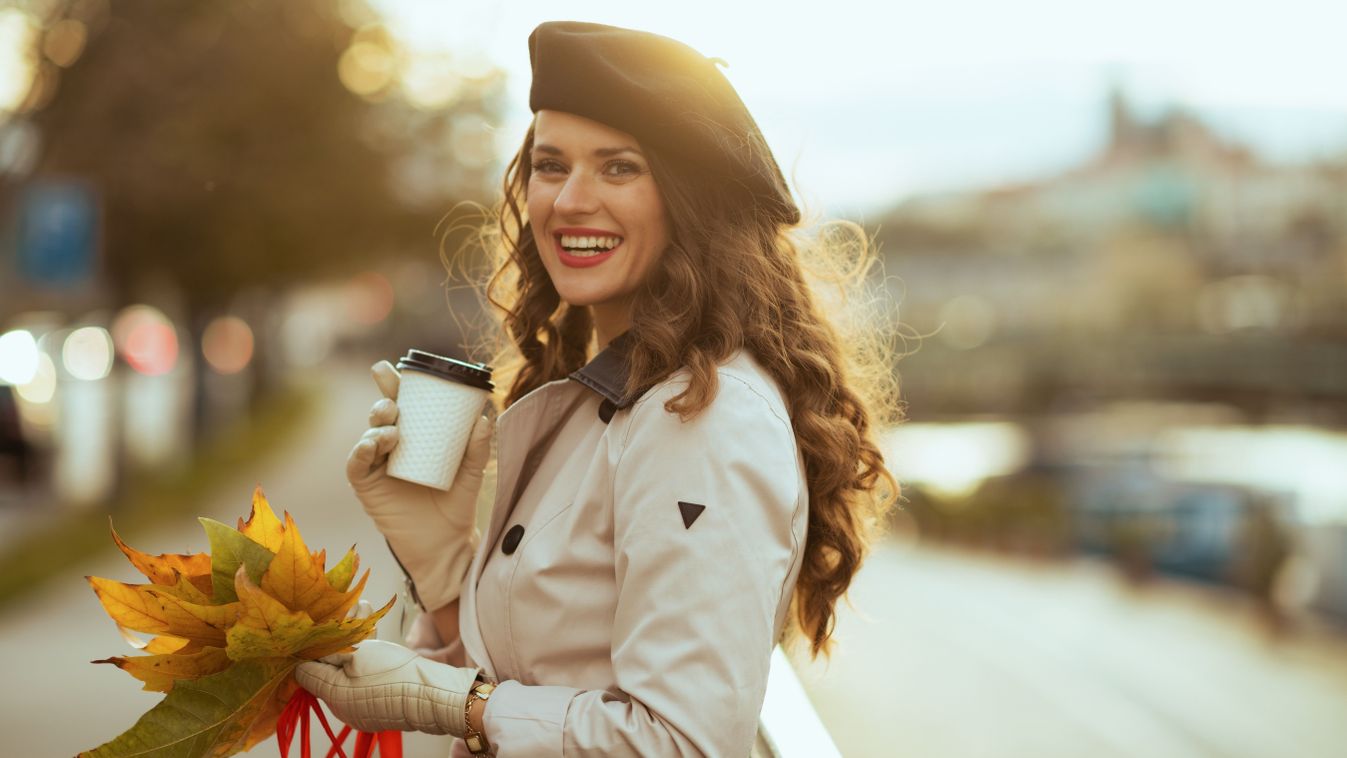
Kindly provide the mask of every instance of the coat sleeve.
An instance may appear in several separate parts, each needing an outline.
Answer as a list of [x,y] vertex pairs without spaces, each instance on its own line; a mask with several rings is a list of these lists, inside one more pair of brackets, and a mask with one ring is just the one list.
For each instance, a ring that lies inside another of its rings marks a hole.
[[766,688],[778,609],[790,590],[791,568],[801,548],[791,525],[806,502],[800,491],[795,440],[790,426],[757,391],[741,379],[721,373],[718,396],[701,414],[685,423],[662,408],[687,382],[670,382],[656,387],[634,407],[613,482],[615,574],[619,590],[610,653],[620,692],[584,691],[569,687],[529,686],[507,680],[497,688],[485,713],[486,730],[500,758],[531,756],[746,756],[750,753]]

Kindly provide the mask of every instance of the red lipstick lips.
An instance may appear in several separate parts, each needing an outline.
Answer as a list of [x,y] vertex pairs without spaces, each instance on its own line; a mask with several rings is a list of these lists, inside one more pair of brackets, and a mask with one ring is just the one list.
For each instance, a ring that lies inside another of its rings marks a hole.
[[[553,235],[555,248],[559,260],[568,267],[581,268],[592,267],[598,265],[609,258],[620,248],[624,241],[622,237],[606,230],[584,227],[564,227],[554,231]],[[614,237],[619,240],[618,244],[606,252],[587,256],[580,256],[570,253],[561,246],[561,235],[573,236]]]

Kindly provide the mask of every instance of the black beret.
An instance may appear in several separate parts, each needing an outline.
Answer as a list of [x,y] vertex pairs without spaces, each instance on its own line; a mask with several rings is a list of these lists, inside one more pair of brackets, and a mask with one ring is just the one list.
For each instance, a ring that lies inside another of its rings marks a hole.
[[[628,133],[643,144],[663,149],[718,178],[728,179],[746,191],[765,210],[784,223],[797,223],[800,217],[782,173],[747,107],[713,60],[678,41],[651,33],[588,22],[556,21],[539,24],[528,38],[532,71],[530,110],[559,110],[588,118]],[[751,144],[760,145],[757,150],[744,149]]]

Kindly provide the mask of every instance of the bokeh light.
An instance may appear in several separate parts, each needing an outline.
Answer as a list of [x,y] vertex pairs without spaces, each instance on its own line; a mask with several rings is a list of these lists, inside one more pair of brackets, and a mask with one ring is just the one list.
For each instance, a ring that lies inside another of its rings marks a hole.
[[393,309],[395,295],[393,288],[387,277],[376,272],[363,272],[352,278],[347,288],[346,294],[350,318],[358,324],[367,325],[377,324],[387,318]]
[[78,379],[92,381],[99,380],[107,376],[112,366],[114,356],[112,339],[107,330],[96,326],[89,326],[74,330],[65,340],[62,347],[62,361],[65,368],[72,376]]
[[377,24],[371,24],[360,28],[353,36],[351,44],[342,54],[338,62],[338,76],[343,85],[352,92],[363,97],[374,99],[382,95],[398,75],[399,63],[395,43],[384,26]]
[[68,18],[57,22],[47,32],[43,41],[43,51],[47,58],[60,67],[67,68],[76,62],[84,50],[89,31],[80,19]]
[[997,324],[997,316],[994,308],[987,300],[976,295],[960,295],[951,299],[940,309],[938,317],[943,327],[939,334],[947,345],[956,349],[967,350],[982,346],[994,334]]
[[13,111],[24,101],[30,89],[32,76],[31,72],[33,64],[29,52],[32,40],[38,29],[36,20],[24,10],[11,7],[0,9],[0,110]]
[[146,305],[133,305],[123,310],[114,322],[112,332],[114,341],[120,354],[135,371],[150,376],[162,375],[172,370],[178,360],[179,346],[176,330],[168,318],[156,308]]
[[451,106],[461,95],[464,85],[463,79],[453,65],[453,60],[450,56],[441,54],[420,54],[412,57],[401,76],[399,84],[405,98],[412,106],[425,110],[442,109]]
[[895,473],[900,480],[920,483],[932,491],[953,498],[968,496],[985,479],[1017,470],[1027,461],[1030,453],[1030,443],[1024,430],[1014,424],[1005,422],[968,422],[954,424],[908,423],[891,430],[882,441],[887,460],[895,461]]
[[17,392],[22,399],[32,404],[44,404],[50,402],[55,395],[56,387],[56,369],[54,363],[49,355],[39,352],[35,374],[29,382],[17,386]]
[[215,319],[207,326],[202,339],[202,347],[204,358],[213,370],[221,374],[237,374],[248,366],[252,359],[254,350],[254,336],[252,330],[245,321],[235,316],[223,316]]
[[37,372],[39,351],[34,336],[28,330],[14,330],[0,336],[0,383],[16,385],[22,385],[32,381]]

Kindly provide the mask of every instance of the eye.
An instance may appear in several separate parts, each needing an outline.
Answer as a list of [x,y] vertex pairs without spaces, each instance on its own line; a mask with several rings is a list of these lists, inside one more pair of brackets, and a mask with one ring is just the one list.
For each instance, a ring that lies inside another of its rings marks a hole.
[[562,168],[557,161],[549,159],[545,159],[533,162],[531,167],[534,173],[550,173],[552,168]]
[[605,166],[605,170],[612,169],[622,169],[619,171],[612,171],[610,175],[621,176],[637,175],[641,173],[641,168],[636,164],[629,161],[619,160],[615,160]]

